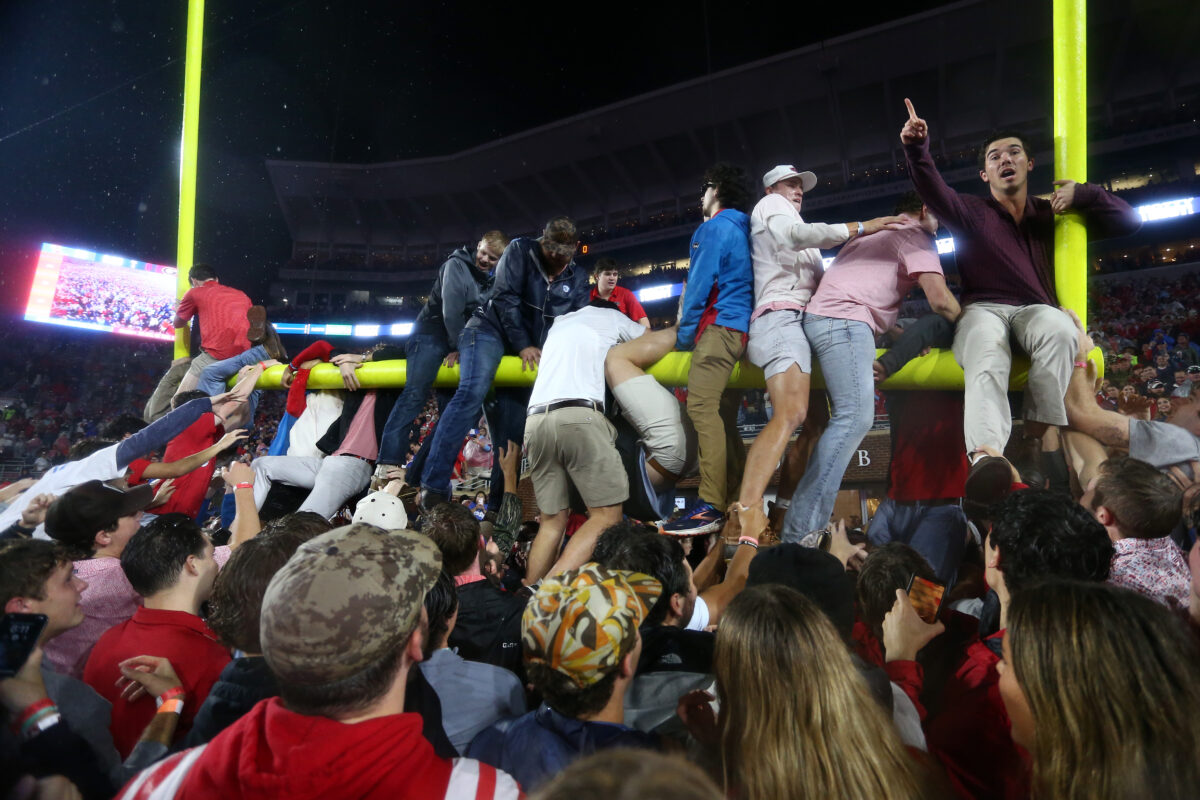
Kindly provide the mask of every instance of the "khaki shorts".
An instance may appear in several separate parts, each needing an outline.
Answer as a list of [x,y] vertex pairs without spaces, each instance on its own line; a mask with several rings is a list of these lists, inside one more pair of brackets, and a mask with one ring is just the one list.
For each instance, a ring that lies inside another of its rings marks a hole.
[[616,430],[603,414],[590,408],[569,407],[527,417],[524,442],[531,468],[531,476],[539,511],[544,514],[555,514],[569,507],[569,484],[574,484],[587,508],[597,508],[622,504],[628,497],[628,480],[615,444]]
[[696,437],[690,421],[682,412],[681,403],[651,375],[641,375],[626,381],[611,389],[622,414],[638,432],[648,459],[654,459],[665,469],[677,475],[685,476],[696,470]]

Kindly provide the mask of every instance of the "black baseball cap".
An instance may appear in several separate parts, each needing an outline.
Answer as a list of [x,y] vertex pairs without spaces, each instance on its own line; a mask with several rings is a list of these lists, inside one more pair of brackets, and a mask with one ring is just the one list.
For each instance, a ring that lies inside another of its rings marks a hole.
[[91,480],[77,486],[57,498],[48,509],[45,521],[46,532],[54,538],[82,533],[93,533],[111,526],[119,519],[145,509],[153,499],[155,489],[147,483],[123,490],[108,485],[98,480]]
[[844,640],[849,640],[853,628],[855,593],[853,585],[840,561],[834,556],[822,550],[793,543],[783,543],[760,551],[750,563],[746,583],[746,587],[767,584],[781,584],[796,590],[815,602],[833,623],[835,628]]

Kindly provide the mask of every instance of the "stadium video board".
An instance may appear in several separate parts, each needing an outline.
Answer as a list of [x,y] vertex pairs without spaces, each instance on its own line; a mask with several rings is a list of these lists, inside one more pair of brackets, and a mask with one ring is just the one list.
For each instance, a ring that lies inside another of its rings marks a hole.
[[176,302],[176,267],[158,265],[44,242],[40,251],[32,286],[24,316],[25,320],[169,341],[174,339],[173,321]]

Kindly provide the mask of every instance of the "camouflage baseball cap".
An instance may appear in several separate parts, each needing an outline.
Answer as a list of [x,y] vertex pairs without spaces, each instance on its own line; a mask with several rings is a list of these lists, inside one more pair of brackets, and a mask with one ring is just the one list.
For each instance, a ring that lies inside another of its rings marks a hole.
[[568,677],[579,687],[587,687],[602,679],[635,645],[638,628],[661,593],[661,584],[653,577],[637,572],[605,569],[594,562],[543,580],[536,594],[527,605],[522,618],[522,641],[526,662],[544,664]]
[[332,530],[305,543],[273,577],[265,592],[260,623],[260,638],[266,662],[281,681],[307,685],[332,682],[353,676],[379,659],[418,626],[424,597],[441,571],[441,553],[428,537],[406,530],[387,531],[368,524],[358,523]]

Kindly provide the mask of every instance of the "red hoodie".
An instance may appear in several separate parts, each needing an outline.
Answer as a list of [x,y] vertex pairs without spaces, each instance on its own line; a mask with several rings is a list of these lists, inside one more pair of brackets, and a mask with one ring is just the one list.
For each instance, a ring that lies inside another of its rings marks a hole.
[[138,774],[118,795],[119,800],[190,800],[272,798],[315,800],[331,797],[428,800],[441,797],[483,800],[506,800],[523,797],[515,781],[507,774],[470,758],[447,760],[437,757],[428,741],[421,736],[422,720],[417,713],[403,713],[348,725],[325,717],[304,716],[287,710],[278,697],[263,701],[206,745],[184,751]]

